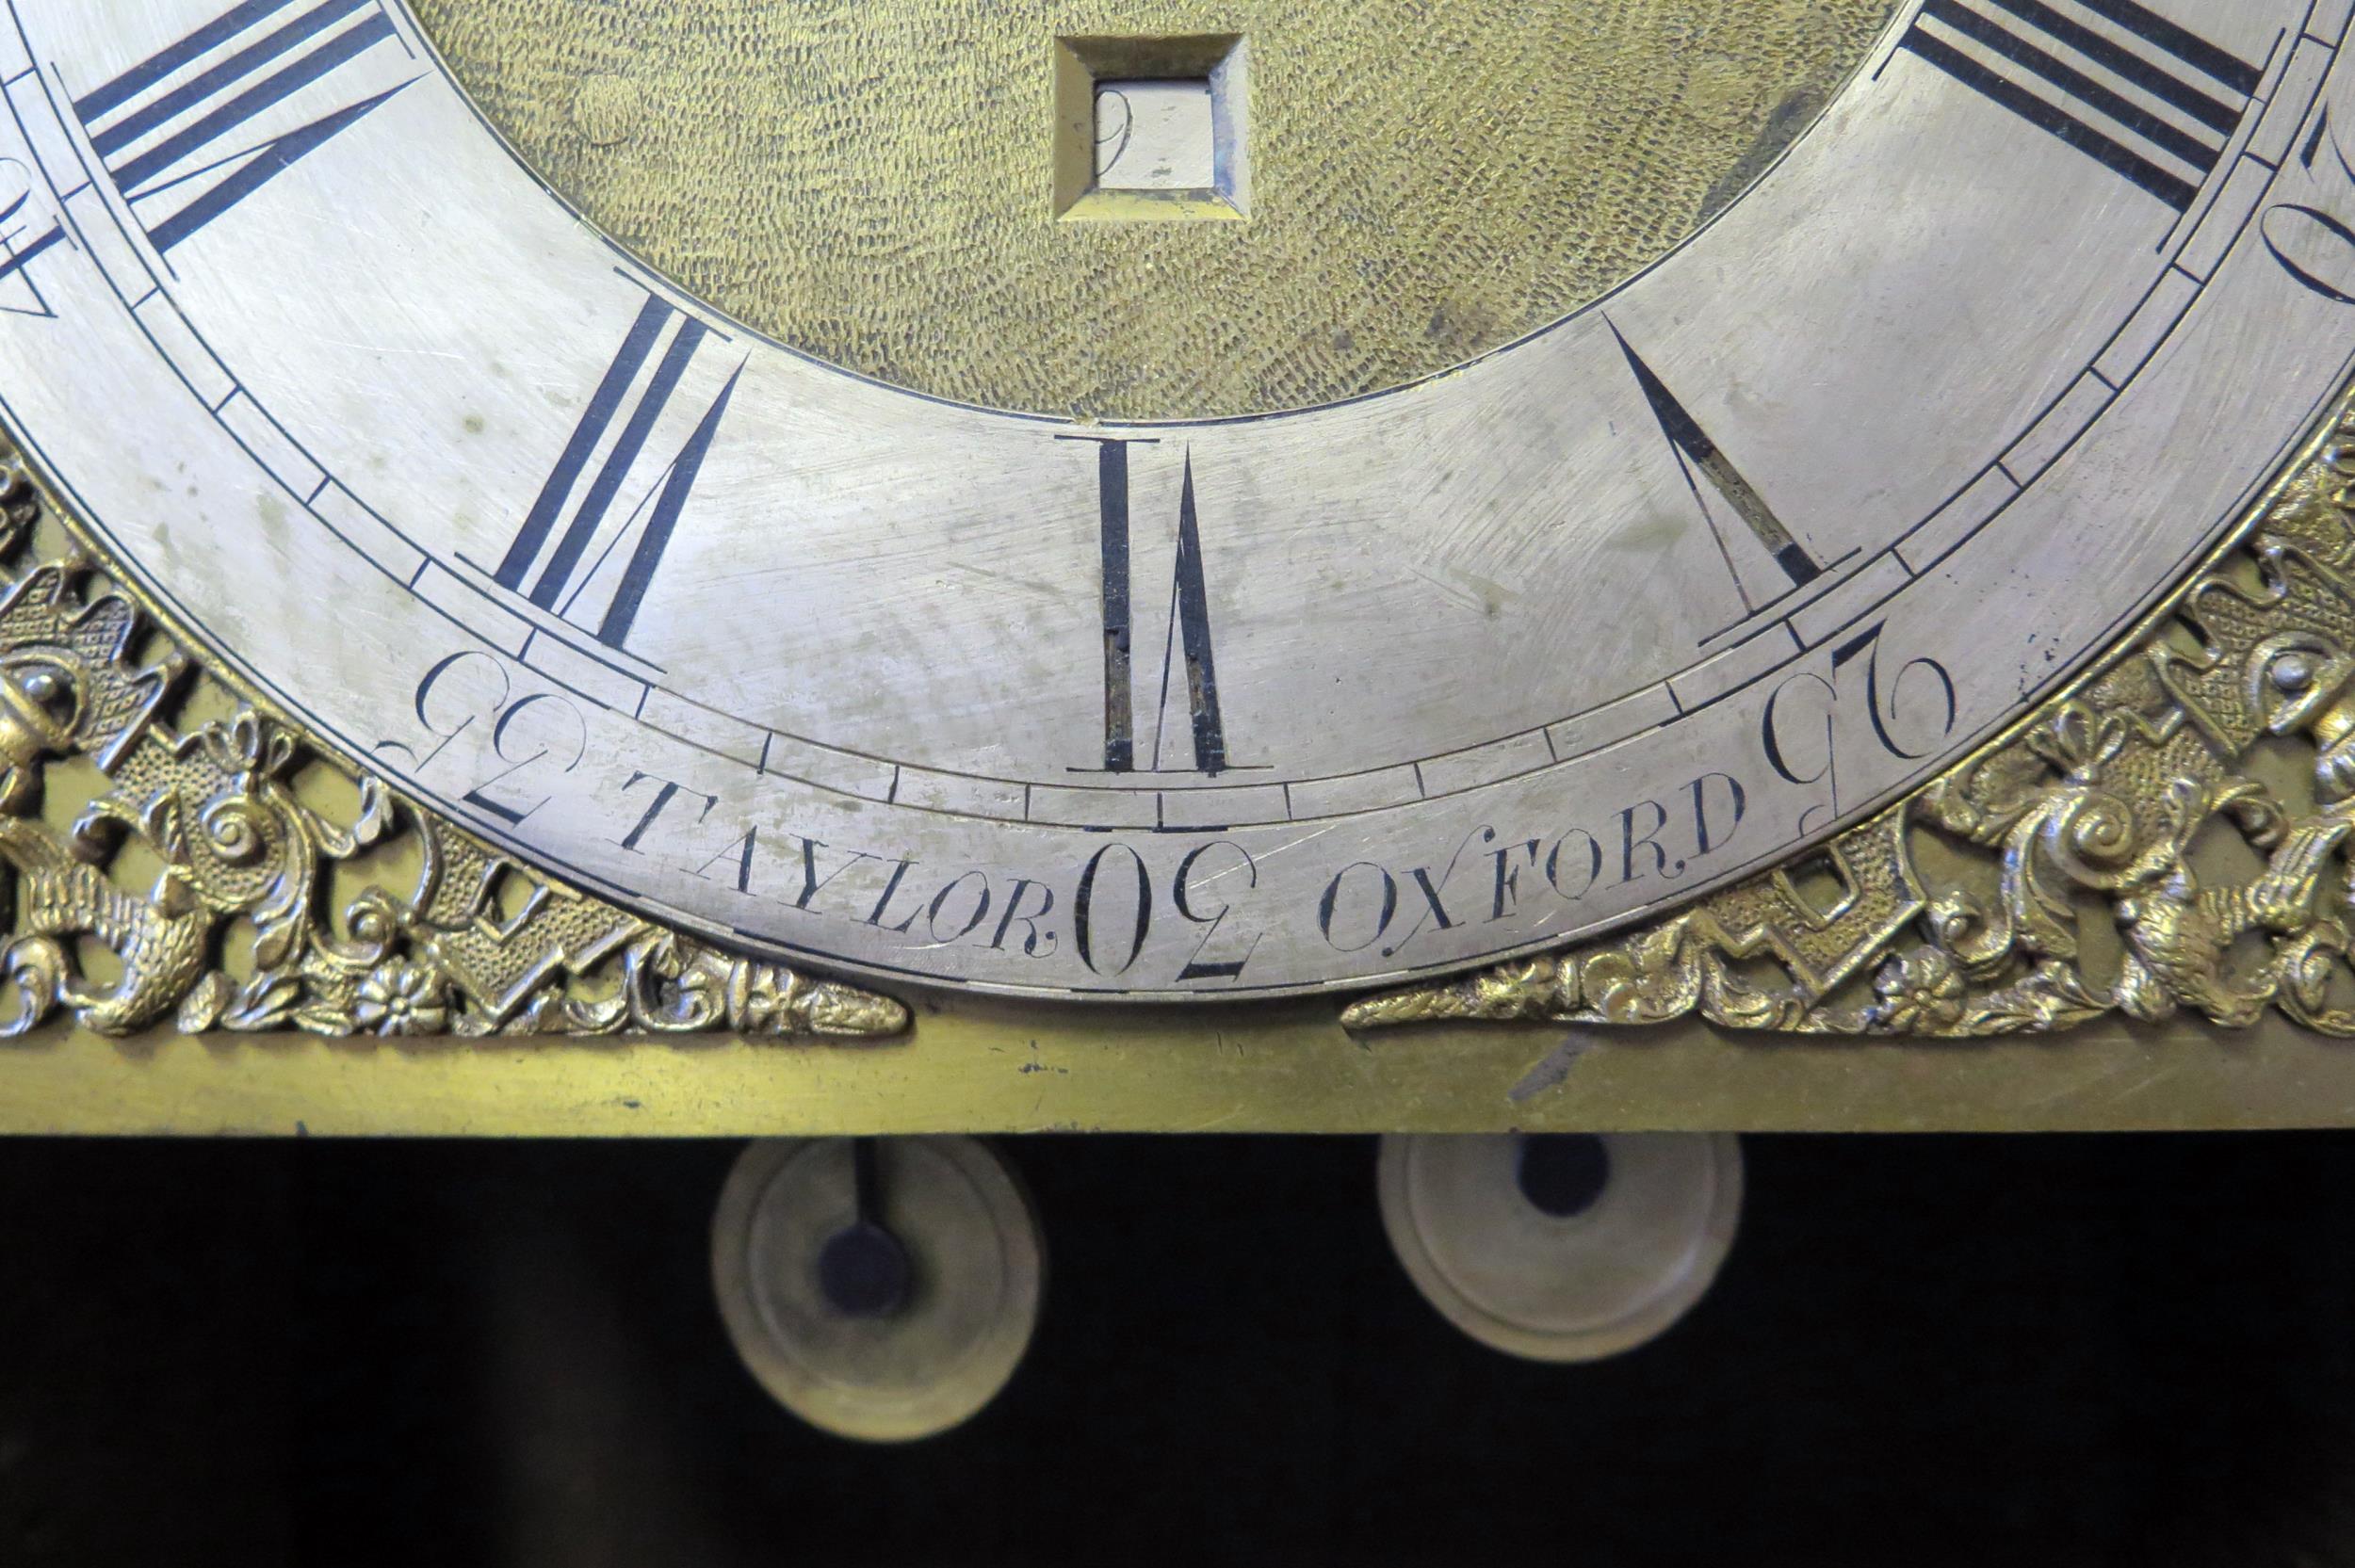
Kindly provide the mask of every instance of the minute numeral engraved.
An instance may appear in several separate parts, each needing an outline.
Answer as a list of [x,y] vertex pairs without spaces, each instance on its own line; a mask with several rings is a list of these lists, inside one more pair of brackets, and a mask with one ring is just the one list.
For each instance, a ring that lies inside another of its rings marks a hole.
[[73,102],[95,151],[160,253],[168,253],[411,84],[409,78],[308,121],[288,125],[270,111],[396,35],[380,0],[249,0]]
[[2113,170],[2181,213],[2190,205],[2245,113],[2263,72],[2133,0],[2073,0],[2077,8],[2114,25],[2116,32],[2099,30],[2038,0],[1928,0],[1900,41],[1905,48],[1992,102]]
[[2342,146],[2326,106],[2317,117],[2295,161],[2310,182],[2300,194],[2307,199],[2276,201],[2266,209],[2258,223],[2259,238],[2276,263],[2299,285],[2337,304],[2355,304],[2355,228],[2329,208],[2345,206],[2350,190],[2355,190],[2355,165]]
[[[644,480],[640,499],[609,529],[608,521],[646,456],[650,438],[700,350],[714,335],[705,324],[649,296],[602,379],[494,575],[498,584],[567,620],[621,542],[636,535],[621,576],[593,628],[598,641],[623,649],[723,421],[744,366],[739,362],[667,462]],[[605,455],[585,490],[579,483],[602,447]],[[543,561],[541,558],[560,518],[565,525]],[[649,375],[646,369],[667,332],[670,339]]]
[[1681,472],[1713,536],[1746,610],[1756,609],[1715,515],[1699,490],[1703,480],[1737,517],[1795,589],[1822,575],[1823,566],[1814,558],[1629,343],[1613,326],[1611,331],[1663,433],[1677,455]]
[[[1191,452],[1183,460],[1170,606],[1170,627],[1162,648],[1154,748],[1145,770],[1163,771],[1159,712],[1165,711],[1173,685],[1180,677],[1191,721],[1194,770],[1215,775],[1230,768],[1220,703]],[[1149,438],[1061,437],[1093,444],[1097,449],[1105,717],[1102,768],[1107,772],[1138,771],[1135,744],[1129,446],[1158,445]]]

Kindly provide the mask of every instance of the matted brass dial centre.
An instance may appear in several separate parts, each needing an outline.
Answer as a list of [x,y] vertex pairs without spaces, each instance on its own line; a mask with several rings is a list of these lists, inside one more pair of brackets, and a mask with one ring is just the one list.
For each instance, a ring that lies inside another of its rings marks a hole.
[[[1062,3],[1058,0],[932,0],[781,5],[764,0],[418,0],[413,9],[463,84],[529,164],[607,232],[691,292],[799,349],[914,391],[988,405],[1102,418],[1172,418],[1264,412],[1353,396],[1446,369],[1583,305],[1687,235],[1811,121],[1887,22],[1895,0],[1446,0]],[[1245,223],[1058,222],[1052,197],[1055,40],[1068,37],[1180,38],[1239,34],[1250,49],[1249,152],[1254,196]]]

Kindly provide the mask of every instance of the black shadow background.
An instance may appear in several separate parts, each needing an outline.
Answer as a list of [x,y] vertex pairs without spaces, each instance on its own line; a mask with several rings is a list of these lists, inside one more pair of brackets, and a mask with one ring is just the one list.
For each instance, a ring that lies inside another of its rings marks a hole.
[[0,1565],[564,1565],[1279,1563],[1899,1565],[2314,1565],[2355,1562],[2355,1136],[1750,1138],[1746,1226],[1715,1291],[1669,1335],[1621,1359],[1576,1369],[1523,1366],[1458,1338],[1417,1297],[1387,1252],[1373,1201],[1369,1139],[1041,1138],[1010,1145],[1036,1195],[1051,1249],[1048,1305],[1030,1361],[1000,1400],[959,1432],[904,1449],[868,1449],[816,1435],[770,1404],[735,1362],[708,1297],[706,1226],[735,1143],[0,1143]]

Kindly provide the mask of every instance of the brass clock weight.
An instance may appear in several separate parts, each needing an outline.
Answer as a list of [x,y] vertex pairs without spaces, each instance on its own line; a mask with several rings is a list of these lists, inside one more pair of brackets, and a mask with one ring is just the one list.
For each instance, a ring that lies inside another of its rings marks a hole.
[[868,1437],[916,1436],[970,1414],[1021,1359],[1043,1279],[1038,1225],[1004,1155],[951,1135],[1060,1129],[1382,1131],[1382,1213],[1408,1274],[1451,1321],[1510,1351],[1578,1359],[1648,1338],[1701,1295],[1734,1234],[1741,1129],[2284,1126],[2354,1122],[2355,538],[2346,395],[2355,353],[2355,91],[2347,0],[1640,0],[1615,6],[682,0],[8,0],[0,57],[0,418],[11,448],[0,532],[0,855],[8,899],[0,1125],[9,1131],[759,1135],[721,1202],[714,1262],[730,1333],[764,1384],[816,1421]]

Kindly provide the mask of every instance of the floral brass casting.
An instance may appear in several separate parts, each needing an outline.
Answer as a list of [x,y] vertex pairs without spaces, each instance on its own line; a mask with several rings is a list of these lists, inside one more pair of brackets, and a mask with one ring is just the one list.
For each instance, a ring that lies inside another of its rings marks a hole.
[[[2243,1027],[2271,1010],[2326,1035],[2355,1036],[2355,895],[2347,867],[2355,827],[2355,418],[2267,503],[2236,547],[2193,577],[2132,649],[1928,787],[1802,858],[1613,939],[1347,1005],[1350,1028],[1462,1020],[1633,1025],[1697,1016],[1728,1027],[1809,1034],[1962,1038],[2061,1029],[2108,1013],[2153,1023],[2180,1013]],[[909,1026],[903,1004],[849,985],[733,956],[547,880],[313,752],[294,731],[249,704],[180,732],[166,721],[200,672],[87,558],[38,560],[31,538],[46,509],[31,479],[12,464],[0,499],[0,860],[14,875],[16,918],[0,961],[19,1002],[0,1031],[19,1035],[60,1012],[100,1033],[125,1035],[170,1020],[182,1031],[300,1029],[330,1036],[516,1036],[728,1031],[757,1036],[892,1037]],[[406,890],[360,885],[330,919],[332,873],[406,841],[419,866]],[[50,772],[77,757],[95,767],[104,785],[65,829],[41,815]],[[351,809],[331,816],[296,789],[304,768],[332,771]],[[134,847],[161,865],[143,891],[122,878]]]
[[2224,1026],[2249,1026],[2271,1009],[2316,1032],[2355,1037],[2355,900],[2347,867],[2355,820],[2355,420],[2343,419],[2322,448],[2262,510],[2237,547],[2190,579],[2154,627],[2103,671],[2041,708],[2021,730],[1809,858],[1699,900],[1678,914],[1612,940],[1352,1003],[1342,1016],[1352,1028],[1462,1019],[1647,1025],[1694,1014],[1728,1027],[1819,1034],[1970,1037],[2059,1029],[2112,1012],[2150,1023],[2186,1013]]

